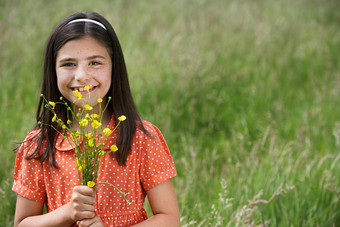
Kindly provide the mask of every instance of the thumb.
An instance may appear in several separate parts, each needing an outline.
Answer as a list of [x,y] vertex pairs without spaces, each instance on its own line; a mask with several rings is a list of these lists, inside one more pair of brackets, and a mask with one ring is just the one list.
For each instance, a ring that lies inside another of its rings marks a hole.
[[96,184],[93,188],[95,191],[96,192],[100,189],[98,184]]

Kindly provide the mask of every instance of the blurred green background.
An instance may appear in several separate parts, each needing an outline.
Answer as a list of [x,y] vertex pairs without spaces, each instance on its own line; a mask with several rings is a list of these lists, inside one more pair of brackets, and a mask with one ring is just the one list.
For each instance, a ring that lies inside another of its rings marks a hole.
[[14,142],[22,140],[33,125],[40,87],[44,46],[48,37],[55,25],[63,18],[76,11],[97,11],[110,21],[118,35],[125,55],[134,97],[143,119],[150,121],[161,129],[169,145],[178,173],[174,183],[181,213],[181,226],[340,226],[340,68],[340,2],[336,0],[226,0],[122,1],[83,1],[1,0],[0,5],[0,220],[0,226],[13,226],[16,195],[11,191],[15,156],[11,151],[15,146]]

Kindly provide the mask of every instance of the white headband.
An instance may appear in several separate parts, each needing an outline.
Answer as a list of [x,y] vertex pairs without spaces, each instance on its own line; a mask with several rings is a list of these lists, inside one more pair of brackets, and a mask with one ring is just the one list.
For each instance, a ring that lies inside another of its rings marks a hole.
[[94,23],[100,26],[104,29],[107,30],[105,26],[101,23],[97,21],[91,19],[87,19],[83,18],[84,19],[77,19],[73,20],[68,23],[69,24],[77,22],[89,22]]

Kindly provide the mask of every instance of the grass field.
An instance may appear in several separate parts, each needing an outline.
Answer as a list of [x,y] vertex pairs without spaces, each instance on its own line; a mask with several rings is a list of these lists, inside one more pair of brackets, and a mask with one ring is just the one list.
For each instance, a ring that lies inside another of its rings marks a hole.
[[125,55],[134,97],[142,116],[159,127],[165,136],[174,159],[178,174],[174,182],[180,209],[182,226],[340,226],[340,26],[340,2],[336,0],[253,0],[123,1],[85,1],[1,0],[0,5],[0,189],[0,226],[13,226],[16,195],[11,191],[15,156],[11,150],[15,145],[13,141],[20,141],[32,127],[40,88],[44,46],[50,33],[59,20],[76,11],[96,11],[107,17],[116,30]]

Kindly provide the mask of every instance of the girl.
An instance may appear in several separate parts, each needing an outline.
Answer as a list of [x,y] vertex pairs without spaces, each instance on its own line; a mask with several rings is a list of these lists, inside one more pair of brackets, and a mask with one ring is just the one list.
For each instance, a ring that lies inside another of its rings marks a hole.
[[[99,105],[97,100],[103,99],[101,105],[105,106],[108,101],[108,96],[112,97],[102,119],[102,124],[112,130],[118,122],[117,116],[125,115],[126,119],[110,137],[104,151],[109,151],[110,145],[117,144],[119,150],[112,155],[105,155],[101,160],[97,181],[112,183],[129,195],[128,199],[133,205],[128,205],[120,194],[113,187],[105,185],[98,185],[93,188],[80,185],[75,165],[74,148],[48,125],[59,126],[52,121],[53,115],[48,109],[44,107],[45,103],[41,96],[37,111],[37,123],[33,131],[29,133],[17,151],[13,189],[18,195],[15,216],[15,226],[119,226],[179,226],[179,211],[171,180],[176,174],[174,164],[163,136],[155,126],[148,122],[141,120],[133,100],[129,85],[127,72],[123,55],[118,39],[112,27],[106,19],[96,13],[75,13],[60,22],[49,37],[45,54],[43,82],[41,92],[47,100],[57,102],[61,96],[72,106],[75,102],[74,112],[82,105],[82,100],[78,100],[72,93],[76,90],[86,97],[90,97],[87,104],[93,106],[93,113],[99,113]],[[56,105],[54,110],[66,123],[67,110],[64,105]],[[149,220],[142,205],[147,195],[153,214]],[[92,86],[88,92],[84,90],[85,86]],[[43,214],[44,203],[48,212]],[[74,122],[73,129],[78,126]]]

